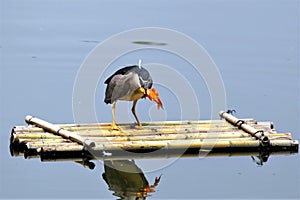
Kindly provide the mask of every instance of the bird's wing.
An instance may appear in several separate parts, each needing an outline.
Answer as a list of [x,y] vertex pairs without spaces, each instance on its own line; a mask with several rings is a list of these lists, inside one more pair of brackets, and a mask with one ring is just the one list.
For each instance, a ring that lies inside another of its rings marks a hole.
[[139,79],[137,74],[131,72],[125,75],[123,75],[119,74],[114,76],[111,80],[107,86],[106,93],[105,101],[106,103],[110,103],[114,102],[119,99],[126,100],[130,100],[130,98],[134,91],[140,87],[140,84]]
[[113,77],[117,75],[124,75],[135,68],[137,68],[137,67],[135,64],[134,66],[130,66],[124,67],[116,71],[116,72],[106,79],[104,83],[107,84],[109,84]]

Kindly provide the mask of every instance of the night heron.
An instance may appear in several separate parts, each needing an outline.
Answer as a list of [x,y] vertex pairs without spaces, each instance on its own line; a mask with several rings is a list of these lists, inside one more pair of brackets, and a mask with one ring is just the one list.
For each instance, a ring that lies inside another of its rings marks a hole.
[[136,109],[135,109],[137,101],[141,98],[147,97],[151,100],[153,100],[158,103],[158,108],[162,107],[162,104],[155,89],[150,90],[153,84],[153,81],[150,74],[146,69],[141,66],[141,61],[139,61],[139,65],[128,66],[118,70],[103,83],[107,84],[104,102],[107,104],[112,104],[112,122],[111,126],[113,130],[120,130],[116,123],[115,116],[115,107],[117,100],[133,101],[132,109],[131,110],[136,120],[139,127],[142,127],[142,125],[138,118],[136,114]]

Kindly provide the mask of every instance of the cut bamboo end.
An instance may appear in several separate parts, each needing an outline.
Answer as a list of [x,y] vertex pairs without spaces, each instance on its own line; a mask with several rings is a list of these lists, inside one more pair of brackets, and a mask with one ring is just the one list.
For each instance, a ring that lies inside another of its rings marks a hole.
[[80,144],[83,145],[90,147],[96,146],[95,145],[95,143],[89,139],[85,139],[75,133],[73,133],[62,128],[56,125],[50,123],[46,121],[28,115],[25,117],[25,121],[29,124],[32,124],[44,129],[45,130],[51,133],[53,133],[61,136],[65,138],[67,138]]

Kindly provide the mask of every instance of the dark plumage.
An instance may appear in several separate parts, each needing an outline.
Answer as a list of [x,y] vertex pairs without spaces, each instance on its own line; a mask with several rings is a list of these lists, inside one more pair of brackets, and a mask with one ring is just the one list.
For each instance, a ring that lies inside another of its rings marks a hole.
[[135,65],[133,66],[129,66],[122,68],[118,70],[112,75],[103,82],[107,84],[104,102],[108,104],[112,104],[112,115],[113,119],[112,128],[114,129],[118,129],[115,122],[114,112],[115,108],[115,104],[117,100],[122,100],[133,101],[132,112],[136,119],[140,127],[141,125],[135,112],[136,103],[140,98],[144,98],[146,94],[147,89],[151,89],[153,82],[150,73],[144,68],[140,66]]

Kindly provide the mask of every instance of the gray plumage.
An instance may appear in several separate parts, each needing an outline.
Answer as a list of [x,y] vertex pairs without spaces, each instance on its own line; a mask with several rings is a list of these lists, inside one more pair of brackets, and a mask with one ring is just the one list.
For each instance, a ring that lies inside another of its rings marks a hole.
[[145,97],[147,93],[147,89],[151,89],[153,82],[149,72],[141,66],[133,66],[128,66],[120,69],[108,78],[105,82],[107,85],[105,93],[105,97],[104,102],[108,104],[112,104],[112,125],[111,123],[112,130],[120,130],[116,123],[115,116],[115,107],[117,100],[122,100],[133,101],[132,109],[131,109],[134,116],[139,126],[142,127],[142,125],[139,120],[135,110],[136,104],[139,99]]
[[110,103],[110,104],[117,101],[118,100],[123,100],[132,101],[131,97],[134,92],[139,88],[142,87],[146,89],[150,89],[152,86],[153,82],[149,72],[145,69],[145,68],[134,65],[135,66],[130,66],[122,68],[117,71],[106,80],[105,83],[107,86],[105,94],[105,98],[104,102],[108,104]]

